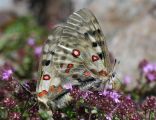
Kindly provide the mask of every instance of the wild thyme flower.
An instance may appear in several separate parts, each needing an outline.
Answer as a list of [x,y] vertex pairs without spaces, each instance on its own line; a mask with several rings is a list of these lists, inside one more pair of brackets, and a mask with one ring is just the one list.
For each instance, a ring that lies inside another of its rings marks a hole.
[[18,112],[10,112],[8,116],[9,118],[9,120],[21,120],[21,114]]
[[5,98],[4,98],[2,102],[3,106],[8,108],[12,108],[16,106],[16,101],[14,99],[7,97]]
[[0,67],[0,79],[2,80],[9,81],[7,80],[12,80],[13,70],[13,69],[10,64],[6,63],[4,65]]
[[132,80],[131,76],[127,75],[126,75],[123,80],[123,84],[125,85],[129,85],[130,84]]
[[143,67],[143,72],[148,81],[153,82],[151,81],[156,81],[156,64],[149,63],[148,65],[147,63],[147,65]]
[[150,96],[152,97],[147,97],[145,101],[142,103],[141,108],[142,110],[146,112],[147,111],[151,110],[155,110],[156,112],[156,97],[154,96]]
[[143,74],[148,81],[149,82],[156,81],[156,64],[154,63],[150,63],[146,60],[142,60],[144,61],[141,61],[139,65],[139,69],[141,70],[141,74],[142,72]]
[[112,120],[112,116],[108,115],[106,115],[106,120]]
[[[127,97],[123,96],[120,98],[120,103],[117,108],[116,113],[119,115],[117,116],[121,116],[119,117],[123,119],[125,118],[129,118],[135,114],[137,114],[137,107],[133,100]],[[140,120],[139,118],[138,120]]]
[[27,41],[27,43],[28,45],[32,46],[36,43],[35,42],[34,38],[29,38]]
[[39,110],[38,106],[34,106],[28,111],[31,118],[32,117],[37,117],[38,110]]
[[34,50],[34,54],[37,56],[40,56],[42,51],[42,47],[41,46],[37,46]]
[[7,70],[3,70],[2,74],[1,77],[2,75],[2,80],[10,80],[8,79],[12,76],[13,72],[12,69],[5,69]]
[[[128,97],[124,96],[121,94],[115,91],[111,90],[105,90],[100,92],[96,91],[82,91],[79,89],[74,87],[72,91],[71,90],[71,94],[76,101],[79,99],[83,98],[85,104],[89,105],[90,106],[95,107],[103,111],[105,114],[106,119],[110,120],[113,119],[113,115],[117,115],[118,117],[122,119],[127,118],[140,118],[139,114],[137,112],[137,107],[133,100]],[[130,119],[133,120],[138,120],[136,119]],[[137,119],[140,120],[142,119]]]
[[141,116],[137,113],[135,113],[129,116],[129,120],[143,120]]
[[13,78],[9,81],[9,82],[4,85],[4,87],[7,91],[16,92],[14,91],[18,90],[19,86],[18,81]]
[[149,62],[145,59],[143,60],[139,63],[139,66],[138,66],[141,71],[143,71],[143,69]]
[[117,105],[117,104],[119,101],[120,96],[117,92],[111,91],[104,91],[100,92],[96,91],[82,91],[76,88],[74,88],[71,92],[71,94],[75,100],[79,100],[79,99],[83,98],[86,103],[101,109],[106,113],[110,113]]
[[121,95],[119,94],[115,91],[109,91],[103,90],[105,91],[99,92],[99,95],[107,96],[112,98],[115,102],[115,103],[119,103],[121,101],[119,99]]
[[63,86],[66,90],[67,89],[72,90],[73,88],[71,83],[68,83]]
[[89,94],[93,93],[92,92],[87,90],[88,91],[84,91],[82,94],[82,98],[84,99],[88,98]]
[[40,120],[42,119],[38,116],[34,116],[30,117],[30,120]]

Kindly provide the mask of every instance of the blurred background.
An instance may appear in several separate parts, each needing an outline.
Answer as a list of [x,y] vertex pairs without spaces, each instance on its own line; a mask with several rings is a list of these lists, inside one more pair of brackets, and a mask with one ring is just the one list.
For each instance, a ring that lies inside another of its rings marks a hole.
[[[66,21],[69,15],[82,8],[88,8],[96,15],[107,41],[109,50],[113,57],[120,61],[119,65],[116,66],[117,77],[121,83],[120,85],[120,89],[123,93],[132,97],[137,103],[141,103],[147,96],[156,95],[156,0],[0,0],[0,89],[0,119],[6,119],[9,115],[9,120],[20,120],[21,116],[26,119],[31,116],[31,120],[39,120],[36,116],[38,115],[36,107],[26,113],[24,109],[31,107],[35,102],[26,102],[30,100],[30,94],[20,87],[19,83],[23,84],[30,92],[35,92],[35,88],[38,77],[37,73],[38,71],[39,60],[43,44],[46,39],[55,25]],[[151,103],[149,108],[154,107]],[[156,106],[156,97],[155,100],[155,110]]]

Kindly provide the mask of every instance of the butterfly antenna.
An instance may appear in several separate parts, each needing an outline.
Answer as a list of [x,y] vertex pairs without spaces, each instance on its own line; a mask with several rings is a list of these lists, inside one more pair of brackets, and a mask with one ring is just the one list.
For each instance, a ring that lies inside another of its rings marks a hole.
[[[114,74],[114,72],[117,67],[118,64],[119,66],[120,61],[119,61],[116,59],[115,59],[112,71]],[[117,64],[117,65],[116,66],[116,64]]]

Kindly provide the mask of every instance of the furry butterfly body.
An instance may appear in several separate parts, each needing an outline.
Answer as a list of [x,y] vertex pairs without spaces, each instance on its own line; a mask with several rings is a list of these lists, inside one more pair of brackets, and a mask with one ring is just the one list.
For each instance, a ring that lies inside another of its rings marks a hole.
[[37,86],[38,100],[44,107],[44,109],[49,110],[51,109],[54,110],[57,108],[60,108],[66,105],[72,98],[69,91],[72,89],[72,86],[77,86],[81,89],[86,90],[92,87],[98,89],[105,85],[107,81],[113,78],[113,72],[112,74],[113,67],[111,63],[108,50],[104,36],[98,23],[94,16],[88,9],[82,9],[72,14],[68,19],[66,23],[55,28],[53,30],[47,41],[44,44],[40,67],[40,79]]

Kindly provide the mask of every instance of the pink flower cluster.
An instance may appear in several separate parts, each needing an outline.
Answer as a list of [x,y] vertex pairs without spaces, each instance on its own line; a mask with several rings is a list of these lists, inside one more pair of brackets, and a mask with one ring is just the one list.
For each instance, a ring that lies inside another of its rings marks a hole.
[[149,82],[151,82],[156,81],[156,63],[150,63],[146,60],[142,60],[144,61],[141,61],[139,67],[146,78]]

